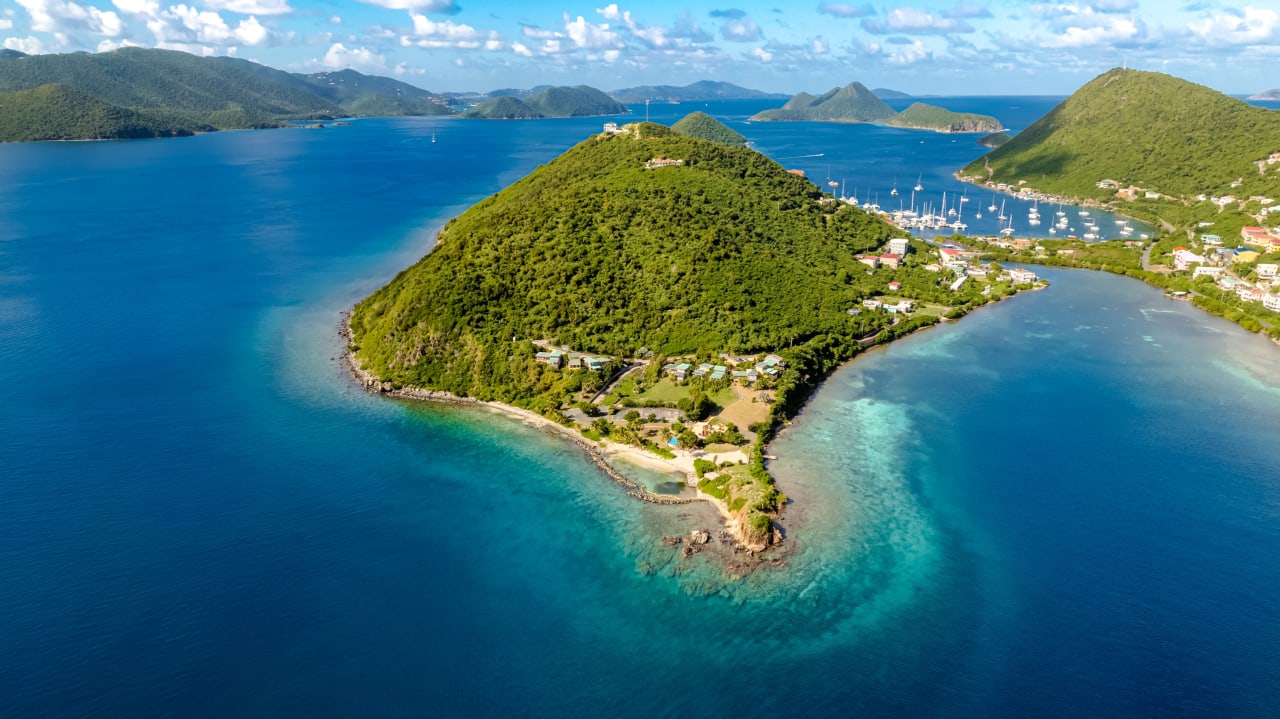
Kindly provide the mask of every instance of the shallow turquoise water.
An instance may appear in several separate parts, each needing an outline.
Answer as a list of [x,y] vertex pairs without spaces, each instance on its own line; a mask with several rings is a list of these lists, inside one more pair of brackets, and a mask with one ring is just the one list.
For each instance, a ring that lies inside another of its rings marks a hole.
[[[874,352],[833,376],[774,448],[781,487],[791,496],[788,566],[733,580],[704,558],[681,560],[657,538],[716,521],[708,507],[655,507],[630,500],[566,441],[496,415],[371,398],[351,385],[336,359],[338,313],[428,249],[435,226],[598,128],[596,119],[512,124],[394,119],[317,132],[226,133],[177,141],[0,147],[0,622],[0,713],[7,715],[688,715],[1273,716],[1278,708],[1280,512],[1276,349],[1125,277],[1046,271],[1054,285]],[[855,151],[910,166],[917,134],[878,132]]]

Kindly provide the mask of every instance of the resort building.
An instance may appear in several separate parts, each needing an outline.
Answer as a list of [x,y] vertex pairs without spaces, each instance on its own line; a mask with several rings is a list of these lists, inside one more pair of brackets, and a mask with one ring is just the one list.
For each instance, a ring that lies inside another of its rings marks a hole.
[[1194,268],[1193,278],[1206,277],[1216,278],[1222,275],[1223,267],[1201,265]]
[[1280,265],[1272,263],[1264,263],[1256,265],[1256,271],[1259,278],[1268,279],[1275,278],[1280,270]]
[[1280,295],[1272,294],[1265,294],[1262,299],[1262,303],[1265,308],[1269,310],[1280,312]]
[[900,266],[902,258],[901,255],[893,253],[888,253],[880,255],[880,263],[885,266],[896,269]]
[[1007,271],[1014,285],[1029,284],[1035,282],[1038,278],[1035,273],[1025,269],[1019,268],[1014,268]]
[[888,244],[889,252],[901,256],[905,256],[909,250],[909,240],[906,238],[893,238],[895,239],[890,239]]

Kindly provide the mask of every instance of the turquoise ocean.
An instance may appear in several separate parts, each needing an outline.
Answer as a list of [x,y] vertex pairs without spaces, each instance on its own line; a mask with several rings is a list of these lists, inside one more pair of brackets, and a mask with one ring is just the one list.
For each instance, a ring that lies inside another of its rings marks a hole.
[[[1280,701],[1280,348],[1127,277],[1043,269],[1051,285],[871,352],[835,373],[773,446],[773,470],[787,495],[788,564],[735,580],[703,556],[680,560],[660,537],[718,521],[707,506],[654,507],[631,500],[566,440],[495,414],[370,397],[349,382],[340,362],[339,313],[426,252],[443,222],[601,128],[594,118],[494,123],[436,119],[372,119],[322,130],[227,132],[177,140],[0,145],[0,716],[596,716],[1277,717]],[[699,108],[724,120],[781,163],[880,197],[918,181],[930,192],[964,193],[950,173],[983,151],[971,138],[874,127],[745,123],[765,102],[650,105],[653,120],[668,122]],[[1051,108],[1057,98],[952,98],[940,104],[995,114],[1016,131]]]

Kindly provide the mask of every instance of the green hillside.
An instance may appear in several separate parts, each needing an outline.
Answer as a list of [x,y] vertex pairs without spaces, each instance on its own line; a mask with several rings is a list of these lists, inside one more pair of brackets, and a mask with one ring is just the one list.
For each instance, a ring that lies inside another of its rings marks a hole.
[[842,88],[835,88],[817,97],[802,92],[796,95],[781,108],[763,111],[751,117],[752,121],[813,121],[836,122],[872,122],[885,120],[896,114],[889,106],[859,82],[854,82]]
[[941,132],[958,133],[993,133],[1004,129],[1000,122],[992,116],[969,113],[959,113],[924,103],[916,102],[882,123],[889,126],[916,129],[929,129]]
[[47,84],[36,88],[0,94],[0,137],[16,141],[95,139],[125,139],[187,134],[212,128],[198,125],[184,125],[146,114],[116,107],[90,97],[72,88],[57,84]]
[[509,96],[499,96],[487,100],[464,112],[460,116],[464,118],[483,119],[530,119],[542,117],[542,114],[520,100]]
[[739,86],[731,83],[714,81],[698,81],[685,86],[657,85],[640,86],[620,89],[608,94],[620,102],[642,102],[652,100],[689,102],[728,99],[753,99],[782,98],[787,96],[773,93],[768,93]]
[[965,167],[960,173],[975,180],[1018,184],[1069,197],[1112,201],[1116,190],[1096,187],[1099,180],[1114,180],[1121,188],[1133,185],[1168,197],[1163,208],[1142,201],[1124,206],[1144,216],[1195,215],[1205,208],[1194,208],[1196,194],[1229,195],[1239,198],[1265,194],[1280,200],[1280,176],[1275,165],[1259,167],[1257,163],[1280,149],[1280,113],[1259,108],[1194,83],[1154,72],[1114,69],[1092,80],[1009,142]]
[[[75,91],[76,95],[55,98],[65,109],[66,102],[85,102],[87,117],[102,118],[106,124],[99,126],[81,121],[63,126],[78,128],[82,138],[115,136],[114,118],[143,118],[143,124],[160,135],[224,129],[278,126],[282,121],[373,114],[448,114],[450,110],[430,101],[431,93],[387,78],[375,78],[348,71],[308,76],[288,73],[241,59],[225,57],[207,58],[174,51],[124,47],[113,52],[12,56],[0,63],[0,93],[11,110],[27,116],[40,111],[36,103],[55,99],[51,94],[13,93],[55,84]],[[22,140],[28,133],[0,135],[0,140]]]
[[747,142],[746,138],[709,115],[700,111],[689,114],[673,125],[671,129],[678,134],[699,139],[730,145],[741,146]]
[[[367,368],[394,382],[511,401],[532,400],[541,389],[529,377],[533,359],[529,340],[552,337],[583,350],[623,356],[645,347],[669,355],[715,349],[746,351],[774,348],[826,332],[850,332],[847,305],[859,294],[839,272],[852,266],[854,253],[882,244],[891,228],[856,209],[821,205],[817,188],[755,152],[675,135],[665,127],[642,123],[643,141],[628,135],[591,138],[450,222],[440,235],[436,250],[356,307],[352,323],[359,356]],[[684,166],[646,169],[645,163],[655,156],[683,159]]]
[[545,117],[579,117],[605,115],[625,114],[629,112],[628,108],[597,89],[581,85],[572,87],[553,87],[531,97],[524,99],[523,102]]

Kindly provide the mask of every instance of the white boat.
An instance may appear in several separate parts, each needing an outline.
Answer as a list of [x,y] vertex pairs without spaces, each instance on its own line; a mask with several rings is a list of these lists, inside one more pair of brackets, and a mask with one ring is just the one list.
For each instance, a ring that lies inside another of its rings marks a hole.
[[1083,239],[1088,240],[1094,240],[1098,239],[1098,235],[1092,232],[1088,232],[1083,235]]
[[1002,200],[999,214],[997,218],[1002,221],[1003,221],[1009,218],[1005,214],[1005,202],[1006,201]]
[[949,225],[952,229],[958,231],[962,231],[966,230],[968,226],[964,223],[958,220],[957,220]]
[[922,173],[918,178],[918,180],[916,184],[913,188],[914,191],[919,192],[923,190],[922,182]]
[[436,143],[436,136],[434,132],[433,132],[432,136],[431,141],[433,144]]
[[976,213],[976,219],[982,219],[983,216],[981,212],[979,211],[980,212]]
[[1013,234],[1014,230],[1011,226],[1000,230],[999,234],[1006,237]]
[[987,207],[988,212],[994,212],[997,208],[994,201],[995,199],[994,194],[992,200],[991,204]]

